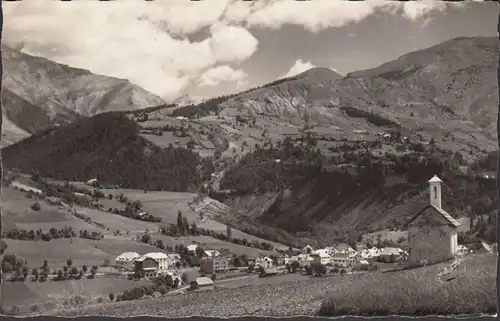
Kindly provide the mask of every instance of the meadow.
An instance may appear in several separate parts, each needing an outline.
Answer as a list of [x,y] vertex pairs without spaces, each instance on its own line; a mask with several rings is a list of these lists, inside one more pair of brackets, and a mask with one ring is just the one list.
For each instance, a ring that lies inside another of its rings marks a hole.
[[487,254],[467,255],[456,271],[452,272],[448,278],[439,278],[438,274],[449,264],[444,263],[431,266],[390,273],[379,273],[376,278],[371,275],[354,275],[346,278],[327,294],[322,303],[319,315],[327,316],[354,315],[429,315],[456,315],[486,313],[495,313],[497,302],[496,280],[497,276],[497,254]]

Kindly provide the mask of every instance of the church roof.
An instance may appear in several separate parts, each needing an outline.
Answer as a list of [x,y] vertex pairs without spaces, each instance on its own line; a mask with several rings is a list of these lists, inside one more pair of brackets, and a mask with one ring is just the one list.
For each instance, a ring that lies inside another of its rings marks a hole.
[[433,205],[428,205],[423,208],[415,215],[412,218],[409,222],[405,224],[405,229],[417,218],[429,208],[431,208],[436,212],[446,219],[451,226],[457,227],[461,225],[460,223],[444,210],[437,207]]
[[442,182],[442,180],[436,175],[435,175],[427,182],[431,183],[438,182]]

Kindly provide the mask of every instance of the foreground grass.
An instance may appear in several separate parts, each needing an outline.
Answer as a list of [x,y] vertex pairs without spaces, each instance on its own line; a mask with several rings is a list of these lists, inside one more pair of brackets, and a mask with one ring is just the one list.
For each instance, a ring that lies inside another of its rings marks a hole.
[[479,254],[465,257],[463,263],[450,276],[455,276],[452,280],[446,281],[446,278],[438,279],[438,274],[447,264],[443,264],[393,273],[381,273],[376,277],[368,278],[361,282],[351,282],[341,283],[335,290],[330,292],[322,303],[319,314],[325,316],[356,315],[436,315],[490,313],[496,313],[497,296],[496,287],[497,268],[496,264],[497,256],[492,254]]

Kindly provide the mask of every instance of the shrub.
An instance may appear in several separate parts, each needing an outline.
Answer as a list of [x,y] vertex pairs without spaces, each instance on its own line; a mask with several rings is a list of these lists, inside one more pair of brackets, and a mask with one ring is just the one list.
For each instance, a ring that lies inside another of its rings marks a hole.
[[37,202],[36,202],[31,205],[31,209],[35,211],[40,211],[41,209],[41,205]]

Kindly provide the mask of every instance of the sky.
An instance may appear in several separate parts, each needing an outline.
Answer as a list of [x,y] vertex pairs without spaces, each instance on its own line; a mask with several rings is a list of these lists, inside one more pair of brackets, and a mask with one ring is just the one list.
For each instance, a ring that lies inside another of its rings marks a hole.
[[178,0],[125,0],[104,2],[79,0],[69,2],[24,0],[17,2],[2,2],[4,17],[2,42],[26,53],[47,58],[74,67],[88,69],[94,73],[127,79],[170,102],[185,93],[194,98],[206,98],[240,91],[317,67],[326,67],[345,75],[350,72],[374,67],[412,51],[429,47],[452,38],[467,36],[497,36],[498,4],[494,2],[451,2],[431,1],[403,2],[370,0],[359,2],[332,0],[297,1],[291,0],[204,0],[200,1]]

